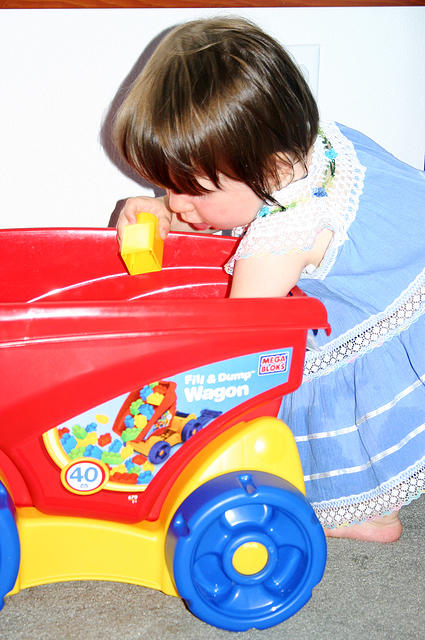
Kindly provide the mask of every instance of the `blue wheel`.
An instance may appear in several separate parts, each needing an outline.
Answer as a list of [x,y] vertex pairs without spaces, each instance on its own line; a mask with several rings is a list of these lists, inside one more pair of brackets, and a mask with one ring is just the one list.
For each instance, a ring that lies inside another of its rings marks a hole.
[[192,613],[209,624],[233,631],[244,631],[253,627],[261,629],[276,625],[294,614],[310,599],[313,587],[322,579],[326,561],[326,541],[322,527],[304,495],[283,479],[267,473],[254,472],[234,472],[215,478],[195,490],[181,505],[172,519],[166,541],[166,560],[177,590]]
[[206,409],[202,409],[201,413],[197,418],[189,420],[184,426],[181,434],[182,442],[186,441],[210,422],[220,415],[222,414],[222,412],[213,410]]
[[182,442],[185,442],[191,437],[198,431],[203,428],[201,427],[203,426],[197,426],[195,420],[191,420],[185,424],[182,430],[181,436]]
[[149,461],[153,464],[159,464],[165,461],[169,457],[171,448],[168,442],[163,441],[155,442],[150,450],[148,456]]
[[20,561],[20,546],[18,534],[14,516],[15,510],[11,499],[3,484],[0,481],[0,609],[4,606],[3,597],[14,587],[18,573]]

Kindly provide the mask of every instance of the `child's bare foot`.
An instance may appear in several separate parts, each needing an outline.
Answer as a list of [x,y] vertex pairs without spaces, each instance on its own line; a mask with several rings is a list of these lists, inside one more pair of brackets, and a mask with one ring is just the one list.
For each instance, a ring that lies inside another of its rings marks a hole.
[[402,526],[398,516],[398,511],[392,512],[392,514],[364,522],[360,524],[349,526],[344,526],[332,529],[324,529],[326,537],[346,538],[350,538],[363,541],[387,543],[394,542],[400,538],[402,530]]

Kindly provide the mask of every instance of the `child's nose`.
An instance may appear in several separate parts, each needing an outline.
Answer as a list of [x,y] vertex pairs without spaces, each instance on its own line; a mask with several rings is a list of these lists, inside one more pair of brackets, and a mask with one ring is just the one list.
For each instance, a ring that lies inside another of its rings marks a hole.
[[184,194],[178,194],[168,191],[168,201],[170,209],[178,213],[182,213],[190,211],[192,208],[191,200],[191,196]]

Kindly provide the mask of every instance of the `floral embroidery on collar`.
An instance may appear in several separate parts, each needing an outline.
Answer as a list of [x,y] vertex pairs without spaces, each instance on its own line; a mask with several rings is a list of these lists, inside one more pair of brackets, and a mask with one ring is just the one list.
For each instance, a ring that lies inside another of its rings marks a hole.
[[[319,198],[327,197],[329,190],[332,186],[335,177],[337,152],[333,148],[332,144],[320,127],[318,133],[325,148],[325,156],[327,159],[326,167],[321,184],[314,187],[311,191],[311,196]],[[287,204],[279,206],[264,205],[256,216],[262,218],[268,215],[287,210],[293,208],[302,203],[308,201],[309,197],[304,197]]]

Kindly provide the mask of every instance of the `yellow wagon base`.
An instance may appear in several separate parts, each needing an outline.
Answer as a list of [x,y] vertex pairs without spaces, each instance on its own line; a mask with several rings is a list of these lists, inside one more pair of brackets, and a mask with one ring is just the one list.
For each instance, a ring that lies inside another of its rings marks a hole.
[[[20,569],[15,585],[8,595],[16,593],[22,589],[48,583],[78,580],[104,580],[130,583],[156,589],[170,595],[178,595],[165,562],[165,541],[169,524],[175,512],[184,499],[204,483],[225,473],[247,469],[267,472],[285,479],[304,494],[303,475],[293,435],[288,427],[276,418],[264,417],[234,425],[203,448],[183,471],[167,497],[162,509],[160,518],[156,522],[145,521],[135,524],[128,524],[96,519],[47,515],[32,507],[17,507],[16,520],[21,549]],[[261,558],[262,549],[255,549],[254,560],[252,553],[246,554],[247,549],[241,549],[235,557],[238,571],[247,575],[259,570],[251,564],[266,561]]]

